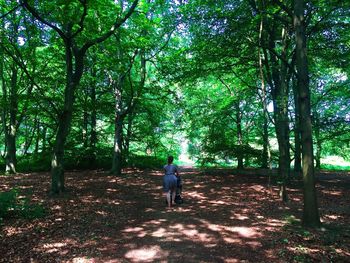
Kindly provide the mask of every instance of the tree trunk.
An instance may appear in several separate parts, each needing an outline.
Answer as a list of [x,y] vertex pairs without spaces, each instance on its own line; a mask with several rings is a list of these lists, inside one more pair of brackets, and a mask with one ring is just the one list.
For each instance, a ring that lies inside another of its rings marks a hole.
[[320,222],[315,185],[314,171],[313,154],[312,126],[311,113],[310,97],[307,52],[306,28],[304,14],[305,8],[305,4],[303,0],[294,0],[294,23],[296,47],[297,75],[297,82],[299,99],[300,115],[301,140],[302,148],[302,168],[304,187],[303,192],[304,196],[303,219],[303,225],[309,227],[320,227]]
[[128,115],[128,124],[125,139],[125,158],[128,162],[129,160],[129,153],[130,153],[129,149],[130,145],[130,141],[132,134],[132,127],[134,115],[133,116],[133,111],[130,111]]
[[72,117],[72,107],[73,103],[72,102],[73,98],[71,96],[70,101],[66,101],[65,106],[65,110],[61,114],[58,119],[59,120],[57,133],[53,151],[53,155],[51,165],[51,176],[52,180],[51,187],[51,194],[57,194],[61,193],[65,190],[64,165],[64,151],[66,139],[68,135]]
[[123,119],[118,112],[117,114],[116,112],[115,121],[115,127],[114,144],[114,148],[112,164],[112,168],[111,173],[118,176],[122,174],[122,138],[123,130],[122,132],[123,124]]
[[315,124],[315,130],[316,148],[316,154],[315,158],[316,164],[316,169],[321,169],[321,158],[322,144],[320,138],[320,121],[318,113],[317,112],[314,114]]
[[261,97],[263,109],[263,135],[262,133],[263,141],[263,148],[262,157],[261,168],[270,168],[269,140],[268,127],[268,120],[267,101],[266,90],[264,74],[263,69],[263,55],[261,52],[261,48],[263,39],[264,19],[262,15],[261,19],[259,31],[259,47],[258,52],[259,70],[261,85],[262,97]]
[[297,88],[297,84],[293,80],[293,91],[295,107],[295,117],[294,138],[294,166],[294,174],[297,176],[301,176],[301,147],[300,128],[300,124],[299,101]]
[[83,60],[84,54],[80,52],[75,52],[74,56],[75,60],[74,66],[73,63],[72,48],[72,44],[69,39],[65,42],[66,48],[65,50],[66,54],[66,84],[65,91],[64,106],[58,117],[58,128],[55,141],[53,150],[53,154],[51,164],[51,176],[52,180],[51,185],[51,194],[59,194],[65,190],[64,165],[64,152],[66,140],[70,129],[73,111],[73,107],[75,96],[74,92],[79,83],[82,76],[84,67]]
[[[241,146],[243,145],[242,132],[242,125],[241,120],[242,118],[240,110],[240,101],[236,101],[238,102],[235,102],[235,108],[237,132],[237,142],[239,146]],[[238,162],[237,169],[244,169],[243,156],[242,148],[238,148],[237,155],[237,160]]]
[[11,78],[11,82],[9,94],[9,126],[7,127],[6,146],[7,151],[5,155],[6,165],[6,172],[11,174],[16,173],[16,166],[17,162],[16,157],[16,150],[17,118],[18,105],[17,82],[18,73],[15,63],[12,67]]
[[96,100],[96,89],[95,85],[93,85],[91,86],[90,95],[92,107],[91,116],[90,115],[91,121],[90,142],[90,159],[89,157],[92,166],[94,166],[96,162],[96,154],[97,134],[97,126],[96,128],[97,120]]
[[47,149],[47,140],[46,142],[47,136],[47,127],[45,126],[43,126],[42,133],[42,146],[41,151],[42,153],[46,153]]
[[88,146],[88,119],[89,119],[87,107],[87,100],[85,100],[85,105],[83,107],[83,117],[82,138],[84,150],[86,150]]
[[40,124],[39,119],[38,121],[36,116],[36,127],[35,132],[36,130],[35,146],[34,150],[34,154],[36,157],[39,151],[40,134]]
[[[288,94],[289,90],[288,88],[287,65],[282,61],[280,65],[280,70],[277,69],[278,62],[275,58],[274,54],[271,54],[272,70],[273,85],[272,90],[272,94],[274,110],[275,128],[278,143],[279,157],[279,164],[278,171],[281,181],[280,194],[282,201],[287,201],[286,184],[290,174],[290,155],[289,132],[288,105]],[[285,31],[282,36],[284,47],[283,45],[282,57],[286,58],[287,41],[286,39],[287,35]],[[273,39],[270,39],[270,48],[273,49],[275,48]]]

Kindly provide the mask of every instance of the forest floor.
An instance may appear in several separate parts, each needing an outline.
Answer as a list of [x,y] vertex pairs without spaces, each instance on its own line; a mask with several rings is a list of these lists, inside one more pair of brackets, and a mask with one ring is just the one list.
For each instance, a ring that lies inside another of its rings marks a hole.
[[103,171],[80,171],[66,172],[66,182],[67,192],[57,198],[49,197],[47,191],[50,185],[50,177],[48,173],[34,173],[11,176],[0,176],[0,191],[6,191],[14,187],[24,196],[34,203],[41,203],[47,212],[43,217],[30,220],[21,218],[8,218],[3,221],[0,233],[0,262],[177,262],[338,262],[350,262],[350,173],[323,172],[318,176],[317,189],[322,225],[321,229],[304,229],[299,226],[302,212],[302,192],[295,184],[288,188],[290,202],[282,203],[279,199],[277,186],[268,187],[266,172],[262,170],[250,170],[243,172],[233,170],[215,169],[206,171],[188,168],[183,168],[182,173],[184,184],[183,196],[184,203],[169,210],[165,209],[165,201],[162,195],[162,175],[160,171],[150,170],[128,170],[122,177],[114,177]]

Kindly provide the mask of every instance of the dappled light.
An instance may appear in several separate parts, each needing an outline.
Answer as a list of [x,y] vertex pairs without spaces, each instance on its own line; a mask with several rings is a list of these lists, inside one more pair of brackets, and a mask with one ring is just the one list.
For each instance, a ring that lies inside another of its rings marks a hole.
[[[2,248],[0,252],[6,256],[26,261],[50,262],[54,258],[58,258],[63,262],[164,262],[170,261],[189,262],[278,262],[282,257],[286,260],[298,256],[321,260],[324,250],[314,244],[312,240],[326,239],[321,232],[304,233],[297,230],[289,230],[297,221],[300,225],[302,202],[302,191],[292,186],[289,190],[289,203],[283,203],[279,199],[277,186],[273,186],[267,191],[267,177],[257,176],[251,173],[247,175],[236,175],[231,171],[218,170],[218,175],[214,171],[204,172],[189,168],[181,170],[184,182],[183,193],[184,203],[169,210],[165,209],[165,202],[161,187],[161,172],[156,170],[128,172],[117,178],[106,173],[82,172],[67,172],[67,192],[60,197],[48,198],[47,192],[39,190],[49,187],[45,179],[47,174],[37,174],[25,175],[25,181],[18,177],[0,177],[3,191],[16,185],[23,195],[29,194],[31,199],[40,201],[47,209],[47,215],[34,221],[8,220],[2,230]],[[325,224],[349,222],[350,212],[347,206],[349,199],[349,190],[337,187],[338,183],[331,179],[319,182],[322,218]],[[342,246],[335,246],[333,250],[338,249],[337,258],[346,258],[349,248]],[[330,205],[335,196],[338,206]],[[338,240],[341,236],[334,236],[330,240]],[[15,246],[16,250],[6,249]]]

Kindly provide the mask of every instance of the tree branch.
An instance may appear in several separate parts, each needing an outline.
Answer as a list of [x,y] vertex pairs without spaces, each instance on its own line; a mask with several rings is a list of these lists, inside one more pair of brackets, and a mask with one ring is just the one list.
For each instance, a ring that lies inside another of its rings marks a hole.
[[104,41],[114,33],[127,19],[131,16],[135,9],[139,1],[140,0],[134,0],[133,4],[131,6],[125,15],[122,19],[117,19],[113,26],[112,27],[109,31],[105,33],[101,36],[89,41],[86,43],[84,45],[81,49],[80,51],[84,54],[88,49],[89,48],[94,45],[100,43]]
[[38,20],[44,24],[48,26],[54,30],[65,40],[67,40],[67,37],[65,33],[60,29],[56,26],[49,22],[44,19],[33,7],[29,5],[28,0],[22,0],[22,4],[25,8],[26,9]]
[[79,29],[74,33],[72,34],[72,38],[73,38],[79,34],[79,33],[83,31],[84,27],[84,21],[87,15],[87,0],[79,0],[79,1],[83,6],[84,10],[80,20],[78,24],[79,25]]
[[0,19],[3,19],[4,18],[11,13],[15,11],[20,7],[23,5],[21,4],[20,4],[16,6],[6,13],[0,16]]

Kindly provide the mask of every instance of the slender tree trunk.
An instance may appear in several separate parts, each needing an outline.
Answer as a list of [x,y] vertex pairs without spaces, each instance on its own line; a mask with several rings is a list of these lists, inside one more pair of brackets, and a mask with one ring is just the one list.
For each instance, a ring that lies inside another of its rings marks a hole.
[[37,157],[37,155],[39,151],[40,134],[40,124],[39,120],[36,120],[36,130],[35,128],[36,133],[35,144],[34,153]]
[[[289,130],[288,107],[288,88],[287,65],[282,61],[280,65],[280,70],[277,69],[278,61],[275,59],[274,54],[271,54],[272,67],[273,89],[272,93],[274,109],[275,129],[278,143],[279,155],[279,165],[278,169],[281,180],[280,194],[282,201],[287,201],[286,185],[289,178],[290,172],[290,157]],[[282,57],[286,58],[286,54],[287,44],[286,38],[287,36],[285,30],[282,36],[284,46],[282,53]],[[275,46],[273,39],[270,39],[270,48],[274,50]]]
[[303,225],[309,227],[320,227],[320,219],[318,209],[317,199],[314,174],[313,151],[312,126],[309,82],[309,78],[307,54],[307,50],[306,27],[304,15],[305,7],[305,2],[302,0],[294,0],[294,23],[296,47],[297,75],[298,80],[297,82],[299,98],[301,138],[302,150],[302,168],[304,187],[303,192],[304,196],[303,219]]
[[47,151],[47,127],[45,126],[43,126],[42,133],[42,146],[41,151],[42,153],[46,153]]
[[18,104],[17,83],[18,73],[15,63],[12,67],[11,77],[11,81],[9,95],[9,125],[7,129],[6,143],[7,149],[5,157],[6,163],[6,173],[12,173],[10,174],[16,173],[16,166],[17,162],[16,157],[16,150],[17,118]]
[[83,112],[83,121],[82,134],[82,138],[84,150],[86,150],[88,146],[88,119],[89,119],[87,107],[87,100],[85,100],[85,105],[82,107],[84,107]]
[[[96,154],[97,134],[97,128],[96,126],[97,122],[97,118],[96,101],[97,103],[96,96],[96,89],[95,84],[96,86],[95,80],[92,86],[91,84],[90,91],[90,96],[92,108],[90,118],[91,118],[90,123],[91,121],[90,141],[90,159],[89,157],[92,166],[94,166],[96,162]],[[93,73],[92,76],[95,77],[95,73]]]
[[133,111],[130,111],[128,115],[128,122],[126,134],[125,139],[125,158],[128,162],[129,160],[129,156],[130,152],[129,149],[130,145],[130,141],[132,134],[132,128],[133,120],[134,116]]
[[[242,131],[242,127],[241,118],[242,120],[240,109],[240,101],[236,101],[238,102],[235,102],[235,109],[237,132],[237,142],[239,146],[242,146],[243,144]],[[240,147],[237,153],[237,160],[238,162],[237,169],[242,169],[244,168],[243,157],[242,149]]]
[[115,126],[114,145],[114,150],[112,164],[112,168],[111,173],[118,176],[122,174],[122,139],[123,119],[118,112],[117,114],[116,112],[115,121]]
[[38,121],[36,117],[35,116],[35,121],[32,129],[30,129],[28,124],[27,123],[27,119],[25,119],[25,130],[26,130],[25,134],[26,140],[25,138],[25,143],[23,151],[23,155],[27,155],[28,151],[31,146],[33,142],[33,140],[36,134],[37,126]]
[[268,124],[268,120],[267,101],[266,90],[264,74],[263,69],[263,55],[261,52],[262,41],[262,36],[264,24],[263,16],[261,20],[259,32],[259,48],[258,52],[259,60],[259,71],[261,83],[262,96],[263,116],[263,146],[262,159],[261,168],[268,168],[270,167],[269,148],[269,143]]

